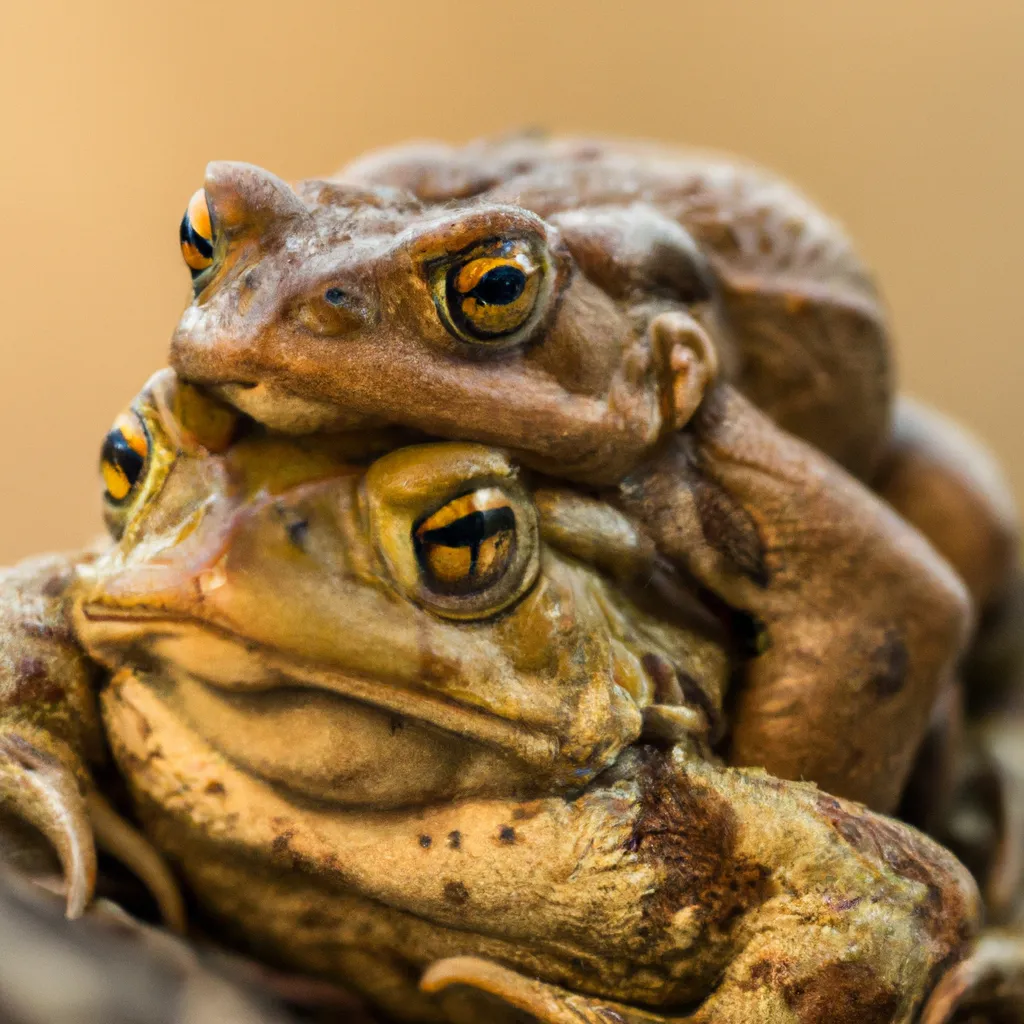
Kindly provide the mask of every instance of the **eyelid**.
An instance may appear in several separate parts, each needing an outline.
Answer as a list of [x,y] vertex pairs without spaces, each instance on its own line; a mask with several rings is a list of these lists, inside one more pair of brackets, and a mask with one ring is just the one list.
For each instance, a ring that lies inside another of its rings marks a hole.
[[439,495],[448,494],[474,480],[500,480],[515,477],[515,470],[504,453],[481,444],[442,443],[413,446],[396,451],[378,460],[367,473],[366,485],[376,504],[394,509],[415,510],[421,514],[431,501],[437,501]]

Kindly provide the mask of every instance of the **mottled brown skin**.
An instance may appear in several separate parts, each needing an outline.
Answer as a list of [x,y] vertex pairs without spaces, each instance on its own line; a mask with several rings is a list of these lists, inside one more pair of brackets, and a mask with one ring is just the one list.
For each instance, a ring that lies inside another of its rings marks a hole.
[[[395,1017],[427,1021],[539,1019],[811,1024],[837,1011],[877,1022],[911,1022],[938,976],[964,954],[978,924],[978,893],[954,857],[912,829],[804,785],[722,765],[707,751],[713,713],[720,712],[728,665],[722,636],[697,612],[655,620],[630,597],[628,581],[652,577],[654,549],[615,511],[549,487],[534,498],[502,453],[468,444],[414,446],[377,458],[375,438],[275,439],[256,431],[232,441],[219,412],[197,415],[197,397],[162,375],[136,404],[150,442],[145,472],[107,516],[121,540],[95,557],[79,560],[77,575],[32,576],[58,603],[47,617],[70,624],[90,663],[103,666],[102,726],[150,839],[176,864],[199,900],[244,944],[275,961],[348,983]],[[457,594],[437,592],[413,538],[418,524],[481,487],[501,492],[515,511],[515,543],[505,571]],[[20,736],[25,710],[12,693],[0,716],[0,735]],[[696,702],[666,684],[666,665],[703,693]],[[615,584],[579,558],[596,550]],[[7,629],[12,653],[23,641],[16,616]]]
[[[299,429],[384,417],[443,437],[455,432],[512,447],[566,476],[593,482],[617,482],[675,423],[663,414],[660,390],[672,372],[663,352],[652,351],[646,332],[660,314],[675,310],[706,320],[722,365],[745,393],[783,427],[810,440],[858,474],[874,467],[887,442],[891,398],[891,358],[882,312],[870,281],[842,233],[795,191],[764,173],[723,159],[613,143],[521,139],[455,149],[436,145],[386,152],[348,167],[330,182],[303,182],[293,191],[276,177],[244,165],[212,164],[205,185],[215,236],[214,267],[199,278],[198,302],[183,318],[174,338],[173,360],[183,375],[220,386],[250,412],[277,427]],[[479,238],[517,233],[538,235],[548,243],[559,285],[543,317],[512,347],[459,346],[438,321],[420,273],[423,257],[451,253]],[[345,291],[344,316],[321,317],[328,283]],[[237,384],[256,384],[244,395]]]
[[897,805],[938,693],[951,682],[966,623],[962,585],[921,536],[865,489],[810,447],[776,430],[736,392],[721,387],[698,411],[692,432],[683,432],[657,460],[626,479],[621,490],[621,505],[654,530],[661,551],[734,607],[747,612],[760,624],[762,649],[749,662],[732,710],[731,764],[764,766],[781,777],[812,779],[823,788],[889,811]]
[[[329,182],[304,182],[294,188],[248,165],[211,164],[204,190],[212,218],[213,258],[175,335],[171,357],[179,370],[275,428],[295,432],[396,423],[425,433],[502,445],[527,465],[594,486],[636,515],[661,549],[731,607],[751,618],[768,653],[750,665],[750,698],[740,716],[734,757],[891,810],[906,777],[906,763],[868,757],[856,737],[880,719],[903,722],[919,740],[931,705],[960,653],[969,613],[961,585],[903,524],[821,456],[792,445],[793,432],[862,477],[874,479],[963,575],[983,611],[1003,599],[1016,547],[1015,522],[1000,479],[986,477],[913,407],[901,404],[893,431],[889,341],[877,295],[842,233],[792,190],[758,171],[711,158],[592,142],[516,140],[457,149],[412,147],[357,163]],[[528,240],[548,267],[545,289],[524,325],[499,343],[472,343],[454,333],[440,306],[435,267],[493,237]],[[718,451],[726,464],[741,450],[756,461],[742,478],[678,453]],[[736,418],[727,443],[706,433],[717,417],[695,415],[706,398]],[[833,744],[833,707],[847,708],[854,741],[848,751]],[[943,487],[963,497],[938,518],[926,510]],[[725,562],[696,553],[731,546]],[[967,548],[956,539],[966,531],[979,540]],[[734,586],[737,555],[745,581]]]

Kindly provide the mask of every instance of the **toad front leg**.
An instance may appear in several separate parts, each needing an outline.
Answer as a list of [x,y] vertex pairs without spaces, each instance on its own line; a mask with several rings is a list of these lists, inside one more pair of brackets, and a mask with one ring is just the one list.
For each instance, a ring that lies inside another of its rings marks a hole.
[[750,616],[759,627],[758,654],[748,662],[734,717],[731,761],[741,765],[759,765],[784,778],[813,780],[825,789],[887,811],[895,807],[937,695],[961,652],[971,607],[961,581],[915,529],[823,455],[775,426],[728,385],[717,385],[685,431],[675,436],[657,459],[628,479],[620,491],[622,504],[649,529],[661,550],[732,607]]
[[[52,555],[29,560],[0,574],[0,811],[35,828],[51,844],[58,857],[64,877],[68,918],[79,918],[91,901],[97,880],[96,841],[126,864],[150,889],[167,922],[178,931],[184,927],[184,913],[178,888],[160,856],[111,806],[94,785],[90,768],[103,763],[106,748],[95,699],[99,670],[79,646],[69,621],[67,600],[78,567],[89,555]],[[12,833],[3,841],[4,852],[18,860],[42,861],[42,852]]]
[[66,883],[68,917],[80,917],[92,895],[96,878],[96,852],[86,799],[90,784],[87,764],[102,757],[103,743],[94,694],[95,669],[78,646],[65,615],[64,599],[73,577],[76,559],[62,556],[36,558],[4,572],[0,578],[0,807],[34,827],[51,843],[60,860]]

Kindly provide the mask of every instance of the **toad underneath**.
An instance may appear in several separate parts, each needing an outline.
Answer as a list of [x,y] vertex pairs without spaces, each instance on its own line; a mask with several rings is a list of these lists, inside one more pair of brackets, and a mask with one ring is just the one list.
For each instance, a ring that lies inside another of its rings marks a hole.
[[[162,373],[116,423],[103,448],[107,517],[115,543],[96,554],[28,562],[4,577],[0,789],[9,805],[49,835],[64,858],[75,909],[89,896],[96,763],[107,740],[148,841],[173,863],[198,901],[248,948],[278,963],[344,982],[399,1019],[468,1022],[485,1012],[498,1019],[726,1022],[911,1021],[940,972],[959,957],[978,924],[974,883],[951,855],[912,829],[797,782],[723,765],[710,748],[729,675],[729,636],[627,519],[615,510],[519,473],[505,454],[483,446],[449,443],[394,448],[394,437],[275,438]],[[140,852],[146,842],[119,839],[157,889],[168,881]],[[652,613],[651,581],[678,590],[671,612]]]

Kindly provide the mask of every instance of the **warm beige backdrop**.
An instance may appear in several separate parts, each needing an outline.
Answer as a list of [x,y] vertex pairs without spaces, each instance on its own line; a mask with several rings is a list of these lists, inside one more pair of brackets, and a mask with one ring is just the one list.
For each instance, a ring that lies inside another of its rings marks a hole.
[[845,221],[879,272],[894,313],[906,387],[961,417],[995,446],[1024,495],[1024,398],[1019,393],[1024,354],[1017,308],[1024,229],[1024,1],[1008,0],[636,0],[627,4],[517,0],[345,0],[235,0],[229,4],[187,0],[0,0],[0,166],[3,242],[0,246],[0,476],[6,501],[0,514],[0,564],[36,550],[77,545],[99,523],[95,467],[98,445],[112,417],[164,358],[166,341],[190,290],[175,238],[182,208],[211,158],[246,159],[293,179],[325,172],[366,148],[417,135],[462,138],[524,125],[653,136],[739,151],[793,176]]

